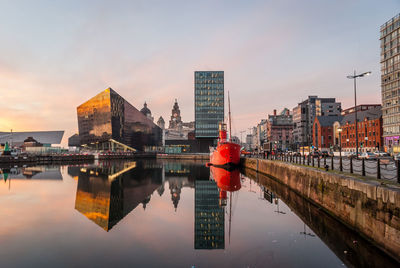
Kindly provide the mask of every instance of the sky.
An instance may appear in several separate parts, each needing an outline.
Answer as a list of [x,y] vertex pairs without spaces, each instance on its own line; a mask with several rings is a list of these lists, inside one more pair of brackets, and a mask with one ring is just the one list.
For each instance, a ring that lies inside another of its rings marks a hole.
[[172,1],[56,1],[36,1],[0,0],[0,101],[1,105],[0,122],[0,131],[66,130],[62,145],[67,145],[67,138],[78,131],[76,107],[108,87],[112,88],[133,105],[140,110],[146,100],[156,122],[160,115],[168,122],[175,98],[177,97],[183,121],[194,121],[194,70],[223,70],[225,74],[225,91],[230,91],[231,101],[233,134],[240,137],[240,131],[247,131],[275,109],[293,108],[308,96],[335,97],[346,108],[354,105],[353,82],[345,77],[355,71],[360,72],[371,71],[373,75],[357,80],[357,103],[380,103],[380,26],[400,12],[400,0],[344,0],[216,1]]

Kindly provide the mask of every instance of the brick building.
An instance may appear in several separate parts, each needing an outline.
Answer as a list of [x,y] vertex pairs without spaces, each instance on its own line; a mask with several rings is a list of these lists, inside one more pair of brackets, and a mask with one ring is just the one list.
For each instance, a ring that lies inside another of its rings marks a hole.
[[335,143],[334,136],[334,126],[335,122],[340,122],[342,118],[342,116],[318,116],[314,119],[313,130],[313,146],[318,149],[321,150],[328,150],[333,147]]
[[292,116],[287,108],[284,108],[280,114],[277,113],[275,109],[273,115],[268,115],[268,119],[266,123],[265,139],[264,140],[269,143],[272,147],[270,148],[285,150],[290,148],[292,140],[293,124]]
[[[372,151],[381,150],[383,147],[383,140],[382,133],[383,135],[382,122],[382,115],[381,106],[377,106],[367,110],[363,111],[357,113],[358,129],[358,144],[360,152]],[[343,151],[348,151],[355,152],[356,148],[355,123],[355,113],[351,113],[344,116],[341,122],[341,146]]]

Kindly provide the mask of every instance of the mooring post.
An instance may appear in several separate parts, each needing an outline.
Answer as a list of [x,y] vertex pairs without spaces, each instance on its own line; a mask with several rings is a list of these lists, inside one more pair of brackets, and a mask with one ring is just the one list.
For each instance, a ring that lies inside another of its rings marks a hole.
[[365,160],[363,157],[362,162],[362,176],[363,176],[367,175],[365,173]]
[[320,157],[318,155],[318,168],[320,168]]
[[353,173],[353,158],[350,158],[350,173]]
[[334,156],[332,156],[331,159],[331,169],[334,170]]
[[312,165],[314,168],[314,156],[312,156]]
[[377,179],[381,179],[381,173],[380,164],[380,160],[378,157],[377,162]]
[[342,160],[342,156],[340,156],[340,171],[343,171],[343,165]]
[[396,160],[397,164],[397,182],[400,183],[400,160]]

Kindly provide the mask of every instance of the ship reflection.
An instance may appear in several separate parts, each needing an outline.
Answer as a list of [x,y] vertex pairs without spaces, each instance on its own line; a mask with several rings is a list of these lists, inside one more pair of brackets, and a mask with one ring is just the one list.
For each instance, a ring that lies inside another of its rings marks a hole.
[[79,169],[78,182],[75,205],[75,209],[105,230],[108,231],[140,204],[145,208],[150,199],[153,192],[159,188],[162,183],[162,165],[152,164],[146,163],[146,165],[140,162],[127,162],[127,163],[88,167],[83,167]]
[[[232,199],[232,192],[238,191],[241,187],[240,178],[240,173],[238,169],[230,171],[222,168],[210,167],[211,178],[200,178],[196,180],[195,187],[195,238],[194,249],[225,249],[225,209],[228,199],[227,192],[230,192],[230,199]],[[230,201],[229,218],[229,238],[230,236],[231,208],[231,203]]]

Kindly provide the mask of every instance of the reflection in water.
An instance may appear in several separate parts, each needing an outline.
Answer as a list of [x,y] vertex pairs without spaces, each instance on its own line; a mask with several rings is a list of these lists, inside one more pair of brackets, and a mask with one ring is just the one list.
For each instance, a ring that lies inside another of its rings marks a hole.
[[151,196],[156,190],[160,197],[164,194],[165,188],[165,183],[168,181],[172,204],[176,212],[180,200],[181,188],[186,187],[194,188],[194,184],[188,175],[186,167],[180,163],[171,163],[168,165],[153,161],[140,162],[101,162],[100,164],[86,167],[69,167],[68,172],[71,176],[78,178],[78,183],[75,204],[76,209],[105,230],[108,231],[141,203],[144,210],[151,199]]
[[11,180],[14,179],[19,180],[23,179],[34,180],[54,180],[63,181],[62,175],[60,170],[60,166],[34,166],[32,167],[22,167],[4,168],[0,168],[0,177],[6,184],[8,181],[8,189],[11,190]]
[[[268,177],[247,170],[244,177],[237,171],[228,171],[211,167],[211,177],[210,169],[199,163],[191,162],[140,160],[136,162],[100,162],[96,165],[68,166],[68,173],[73,179],[61,179],[56,173],[66,171],[64,167],[34,168],[1,170],[0,178],[7,174],[7,183],[0,190],[0,199],[4,208],[0,213],[1,218],[5,219],[0,232],[2,267],[46,266],[109,266],[120,262],[120,266],[157,267],[185,267],[189,266],[204,267],[266,267],[339,267],[343,264],[352,267],[397,267],[398,263],[389,258],[370,243],[283,185]],[[48,180],[38,180],[31,184],[27,176],[33,179],[50,177],[64,183],[53,183]],[[113,232],[105,233],[98,226],[105,230],[118,229],[119,221],[124,221],[126,227]],[[11,191],[6,188],[10,179],[19,178]],[[75,228],[83,220],[87,224],[82,228]],[[136,214],[131,217],[124,217],[135,209]],[[78,213],[74,213],[70,203],[74,203]],[[81,256],[78,258],[70,258],[71,254]],[[33,244],[37,253],[32,253]],[[60,247],[65,254],[60,256]],[[100,254],[107,251],[111,254]]]
[[161,178],[162,166],[148,163],[145,165],[141,161],[138,165],[135,161],[118,166],[114,165],[110,166],[81,168],[80,170],[75,203],[75,209],[104,229],[108,231],[130,212],[142,203],[144,210],[150,199],[152,194],[162,183]]
[[24,167],[4,168],[0,168],[0,177],[6,181],[8,178],[13,179],[23,179],[46,180],[63,180],[60,169],[60,166],[33,166],[31,167]]
[[[299,232],[305,238],[310,237],[315,238],[316,234],[343,262],[347,267],[398,267],[398,263],[393,259],[388,256],[372,244],[364,239],[361,235],[353,231],[320,209],[309,202],[286,186],[268,176],[257,173],[252,170],[245,169],[244,174],[264,188],[264,195],[269,202],[274,200],[277,207],[275,212],[279,214],[286,214],[279,209],[279,199],[283,201],[303,222],[303,230]],[[311,230],[315,233],[306,230]]]
[[195,186],[195,234],[194,249],[225,249],[225,207],[227,204],[227,190],[231,193],[230,197],[229,218],[229,240],[230,238],[232,207],[232,192],[237,191],[241,188],[240,177],[240,172],[238,169],[230,171],[222,168],[210,167],[211,173],[211,179],[207,178],[197,178]]
[[219,193],[217,185],[214,181],[212,181],[207,178],[206,180],[196,180],[195,185],[195,234],[194,249],[225,249],[224,211],[224,207],[219,205]]

